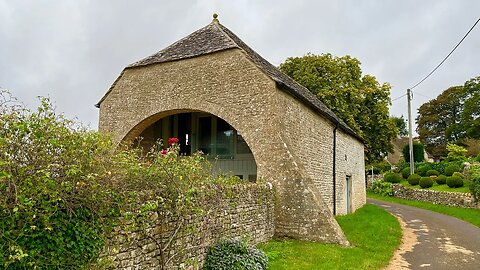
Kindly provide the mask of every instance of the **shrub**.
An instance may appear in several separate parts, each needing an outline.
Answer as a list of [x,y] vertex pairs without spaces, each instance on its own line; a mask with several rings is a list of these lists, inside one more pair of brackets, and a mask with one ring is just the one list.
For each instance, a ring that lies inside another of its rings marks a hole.
[[448,165],[445,169],[445,175],[448,176],[452,176],[454,172],[460,172],[460,166],[459,166],[455,164],[452,164]]
[[427,171],[430,170],[430,166],[426,164],[424,165],[422,165],[417,168],[416,173],[420,175],[421,176],[426,176]]
[[385,182],[396,183],[400,183],[402,179],[398,174],[390,172],[388,172],[384,174],[384,180]]
[[480,153],[476,156],[475,161],[480,162]]
[[371,189],[374,193],[379,194],[383,196],[393,196],[393,187],[392,183],[387,182],[383,181],[377,181],[373,183]]
[[464,160],[466,159],[465,154],[467,153],[467,149],[461,146],[456,146],[458,145],[448,143],[446,149],[447,147],[448,154],[446,160],[449,161]]
[[438,176],[440,173],[438,171],[434,170],[429,170],[426,172],[426,176]]
[[210,248],[205,261],[203,269],[207,270],[222,269],[245,270],[267,270],[268,259],[265,253],[258,249],[249,246],[246,241],[234,240],[221,240],[214,245],[214,246]]
[[453,176],[457,176],[463,179],[465,179],[465,175],[459,172],[455,172],[451,175]]
[[436,179],[436,183],[440,185],[446,184],[446,179],[448,178],[444,175],[439,175]]
[[462,187],[464,183],[462,178],[458,176],[449,176],[451,177],[447,177],[446,184],[451,188],[455,188]]
[[432,178],[428,177],[421,177],[419,181],[419,183],[420,187],[424,188],[428,188],[433,186],[433,182]]
[[480,165],[472,165],[469,170],[469,178],[471,182],[470,186],[470,190],[472,194],[477,202],[480,201]]
[[376,174],[387,172],[391,170],[391,166],[387,161],[383,160],[383,161],[373,163],[366,165],[365,169],[368,175],[370,175],[372,172],[372,166],[373,168],[373,173]]
[[419,183],[419,179],[420,181],[421,176],[417,174],[413,174],[409,176],[408,179],[409,184],[415,186],[413,185],[418,185]]
[[[413,150],[414,162],[420,162],[424,161],[424,148],[423,144],[416,142],[414,142],[413,145]],[[402,150],[402,151],[404,159],[406,162],[410,162],[409,145],[410,144],[405,144]]]
[[[160,221],[167,215],[181,215],[197,208],[195,204],[195,191],[199,188],[233,180],[229,178],[212,178],[205,158],[199,155],[179,157],[177,146],[172,145],[164,156],[158,149],[153,149],[145,157],[139,149],[116,147],[110,139],[96,132],[88,130],[56,113],[48,99],[44,99],[37,111],[32,112],[24,108],[4,107],[0,96],[0,265],[4,269],[89,269],[101,251],[109,231],[118,218],[131,218],[139,233],[151,219],[149,214],[157,213]],[[165,243],[158,241],[163,246],[173,242]]]
[[401,174],[404,179],[407,179],[410,175],[410,168],[404,168],[403,170],[402,168]]

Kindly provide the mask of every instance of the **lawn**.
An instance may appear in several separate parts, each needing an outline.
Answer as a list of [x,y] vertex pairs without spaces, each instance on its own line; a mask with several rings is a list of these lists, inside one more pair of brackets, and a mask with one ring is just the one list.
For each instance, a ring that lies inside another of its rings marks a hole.
[[372,198],[402,204],[416,207],[433,211],[452,216],[460,219],[470,223],[480,228],[480,209],[466,208],[459,208],[441,205],[418,201],[408,200],[392,197],[387,197],[376,194],[368,190],[367,195],[370,198]]
[[293,240],[283,241],[273,240],[265,244],[259,245],[259,248],[265,251],[269,257],[269,269],[294,269],[298,270],[307,269],[380,269],[387,265],[394,252],[399,246],[402,233],[400,226],[397,219],[384,210],[374,205],[367,204],[353,214],[337,217],[337,220],[345,233],[352,246],[350,247],[342,247],[337,245],[306,242]]
[[[432,187],[425,189],[428,190],[446,191],[453,192],[461,192],[466,193],[470,192],[470,182],[468,181],[464,181],[464,185],[463,187],[455,188],[450,188],[447,184],[439,185],[435,182],[434,183]],[[413,186],[409,184],[407,180],[401,180],[400,184],[406,187],[416,189],[423,189],[418,185]]]

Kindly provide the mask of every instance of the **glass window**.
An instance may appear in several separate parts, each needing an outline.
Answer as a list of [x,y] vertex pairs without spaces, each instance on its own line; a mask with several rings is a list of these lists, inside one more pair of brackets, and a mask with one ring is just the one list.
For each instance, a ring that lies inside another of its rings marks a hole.
[[211,131],[212,125],[212,118],[209,116],[205,117],[199,117],[199,122],[198,120],[199,125],[198,130],[198,150],[202,151],[204,154],[209,155],[207,154],[212,154],[212,141],[211,137],[212,137]]
[[233,158],[234,140],[234,129],[225,121],[217,117],[216,143],[216,155],[220,158]]

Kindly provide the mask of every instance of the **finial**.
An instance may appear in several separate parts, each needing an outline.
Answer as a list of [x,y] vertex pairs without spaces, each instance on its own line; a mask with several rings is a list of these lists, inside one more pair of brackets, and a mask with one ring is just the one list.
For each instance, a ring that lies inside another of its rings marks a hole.
[[213,18],[212,22],[214,22],[218,23],[219,22],[218,18],[218,14],[216,13],[213,14]]

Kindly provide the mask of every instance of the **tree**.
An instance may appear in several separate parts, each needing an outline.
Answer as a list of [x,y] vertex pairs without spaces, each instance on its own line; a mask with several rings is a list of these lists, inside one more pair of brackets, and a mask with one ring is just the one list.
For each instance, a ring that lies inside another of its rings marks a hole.
[[431,154],[437,157],[446,156],[448,152],[446,148],[448,143],[453,143],[466,146],[469,139],[480,139],[480,76],[467,81],[463,86],[458,86],[450,87],[434,99],[422,105],[418,110],[417,125],[417,131],[421,140]]
[[[414,162],[420,162],[424,161],[424,148],[423,144],[416,142],[414,142],[413,145],[413,152]],[[410,149],[409,144],[407,144],[403,146],[402,152],[405,162],[410,162],[410,158],[409,149]]]
[[398,130],[398,135],[402,137],[404,137],[408,135],[408,131],[406,127],[406,122],[403,116],[403,115],[400,117],[392,116],[390,117],[391,119],[395,124]]
[[367,149],[366,157],[369,162],[381,159],[393,150],[392,140],[397,134],[395,123],[389,118],[390,92],[390,85],[386,83],[380,84],[373,75],[362,75],[359,61],[349,56],[337,57],[327,54],[318,55],[308,54],[302,57],[288,57],[285,62],[280,65],[280,69],[286,74],[311,91],[327,106],[359,135],[365,139]]

